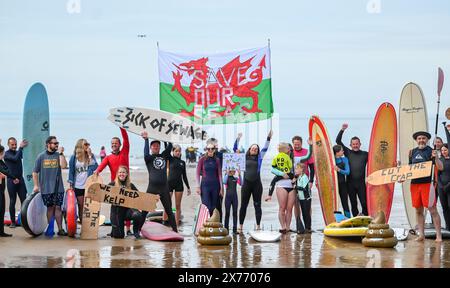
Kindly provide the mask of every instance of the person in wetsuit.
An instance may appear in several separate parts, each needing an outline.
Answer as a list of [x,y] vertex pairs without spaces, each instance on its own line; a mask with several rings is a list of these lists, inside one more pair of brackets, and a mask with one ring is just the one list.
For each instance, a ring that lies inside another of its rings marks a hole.
[[211,217],[213,212],[217,207],[219,197],[222,198],[223,196],[223,190],[220,159],[217,156],[215,152],[216,148],[213,144],[208,144],[206,154],[200,158],[198,163],[196,177],[198,186],[197,188],[197,192],[201,197],[202,204],[204,204],[208,209]]
[[[160,154],[160,140],[152,140],[149,147],[148,133],[145,131],[141,134],[145,141],[144,152],[144,157],[149,175],[149,182],[147,190],[147,193],[155,194],[160,196],[160,200],[168,217],[169,223],[174,232],[178,232],[175,217],[172,211],[172,207],[167,178],[167,162],[171,157],[170,153],[172,149],[172,143],[165,143],[167,148]],[[148,211],[142,211],[144,220],[148,212]]]
[[172,152],[172,156],[169,161],[168,185],[171,198],[175,191],[176,221],[177,225],[179,225],[181,221],[181,202],[184,190],[183,181],[187,188],[187,195],[190,196],[191,192],[188,180],[186,173],[186,162],[181,159],[181,147],[178,145],[174,145]]
[[340,145],[344,148],[344,155],[349,159],[350,173],[347,178],[348,195],[350,200],[353,217],[358,216],[359,214],[357,199],[358,196],[362,209],[362,214],[367,216],[368,214],[366,199],[366,185],[365,181],[366,171],[366,167],[368,159],[368,152],[360,150],[361,144],[360,139],[356,137],[351,138],[350,145],[351,149],[347,148],[342,141],[343,132],[348,128],[348,124],[344,123],[336,139],[336,143]]
[[338,182],[339,194],[344,212],[344,214],[347,218],[351,218],[348,200],[347,182],[347,178],[350,173],[350,168],[348,158],[344,156],[344,148],[340,145],[333,146],[333,150],[335,157],[336,164],[335,169],[337,173],[338,178]]
[[436,159],[436,165],[439,171],[438,174],[438,185],[439,199],[442,207],[446,230],[450,231],[450,158],[449,154],[448,143],[450,143],[450,132],[447,127],[445,122],[443,122],[445,133],[446,133],[447,143],[441,147],[441,157]]
[[26,140],[22,140],[17,150],[17,141],[14,137],[10,137],[7,142],[8,144],[9,150],[5,152],[4,161],[8,167],[12,175],[20,181],[17,185],[13,183],[13,178],[8,177],[7,182],[8,193],[10,199],[9,208],[11,219],[11,223],[10,228],[14,228],[16,226],[15,215],[16,210],[15,209],[17,196],[18,196],[21,204],[26,200],[27,191],[24,178],[23,177],[23,167],[22,163],[23,153],[23,148],[29,144]]
[[[140,239],[140,229],[144,223],[145,219],[142,214],[139,210],[120,206],[112,205],[110,219],[111,217],[112,230],[111,237],[116,238],[125,238],[125,232],[124,230],[125,226],[125,221],[133,220],[133,232],[136,239]],[[119,166],[117,173],[116,178],[114,182],[109,183],[110,186],[116,186],[127,189],[138,191],[136,187],[130,180],[128,169],[126,166]]]
[[[262,149],[256,144],[251,145],[246,152],[246,169],[244,173],[241,189],[241,204],[239,212],[239,226],[238,231],[240,234],[243,230],[243,226],[245,219],[248,205],[251,197],[252,198],[255,211],[256,223],[256,230],[260,230],[260,224],[262,216],[262,208],[261,210],[263,188],[260,173],[263,159],[269,147],[272,134],[272,130],[270,130],[267,136],[266,141]],[[234,152],[237,152],[240,139],[243,133],[239,133],[233,148]]]
[[[4,232],[4,225],[5,203],[5,193],[6,183],[5,179],[1,178],[0,179],[0,237],[11,237],[12,235]],[[13,183],[14,184],[18,184],[20,180],[15,176],[11,174],[6,164],[3,160],[5,148],[1,145],[0,146],[0,176],[6,175],[8,177],[12,179]],[[14,217],[12,217],[13,221]]]

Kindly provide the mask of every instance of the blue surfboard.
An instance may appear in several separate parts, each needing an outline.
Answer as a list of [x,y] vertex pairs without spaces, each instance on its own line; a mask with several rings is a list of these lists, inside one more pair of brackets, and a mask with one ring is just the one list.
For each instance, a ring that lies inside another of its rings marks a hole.
[[47,93],[45,87],[40,83],[35,83],[29,90],[26,96],[23,115],[23,139],[27,140],[29,144],[23,149],[23,160],[24,178],[26,183],[27,193],[32,194],[34,185],[32,177],[32,173],[37,156],[45,150],[45,141],[49,135],[50,126],[49,115],[49,109]]

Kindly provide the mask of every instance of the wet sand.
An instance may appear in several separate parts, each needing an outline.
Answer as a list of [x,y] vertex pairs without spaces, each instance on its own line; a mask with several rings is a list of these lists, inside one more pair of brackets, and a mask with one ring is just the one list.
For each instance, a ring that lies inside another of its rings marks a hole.
[[[251,200],[247,213],[243,234],[233,236],[233,242],[228,246],[200,246],[192,234],[192,226],[195,209],[200,202],[200,198],[195,192],[194,167],[188,167],[188,175],[193,194],[188,197],[185,193],[182,204],[183,222],[180,228],[180,233],[185,236],[184,242],[158,242],[145,239],[135,240],[134,236],[129,236],[124,239],[116,240],[105,235],[110,232],[111,226],[100,226],[99,240],[81,240],[78,233],[75,238],[54,236],[51,240],[44,236],[34,238],[30,236],[20,227],[13,229],[5,226],[5,232],[15,235],[11,238],[0,238],[0,267],[100,267],[104,268],[115,267],[177,267],[181,268],[194,267],[214,268],[225,267],[263,268],[358,267],[410,267],[414,268],[433,267],[450,267],[450,240],[445,240],[440,244],[428,239],[421,243],[412,240],[416,237],[410,235],[407,241],[402,241],[393,249],[366,248],[361,244],[360,239],[348,240],[325,237],[320,231],[324,227],[317,191],[313,190],[313,215],[312,227],[315,233],[304,235],[289,233],[283,236],[279,243],[259,243],[250,238],[248,231],[253,229],[255,224],[254,209]],[[389,225],[394,228],[408,228],[400,188],[397,184]],[[278,204],[275,196],[271,202],[262,202],[263,213],[262,224],[265,230],[279,230],[278,217]],[[131,176],[138,189],[145,191],[147,184],[147,171],[132,171]],[[109,217],[109,205],[103,204],[101,213]],[[266,189],[271,179],[267,173],[262,182]],[[101,175],[106,183],[111,178],[107,172]],[[6,207],[10,201],[6,196]],[[67,169],[63,173],[66,180]],[[159,202],[158,209],[163,209]],[[291,227],[296,226],[293,220]],[[265,188],[264,195],[268,194]]]

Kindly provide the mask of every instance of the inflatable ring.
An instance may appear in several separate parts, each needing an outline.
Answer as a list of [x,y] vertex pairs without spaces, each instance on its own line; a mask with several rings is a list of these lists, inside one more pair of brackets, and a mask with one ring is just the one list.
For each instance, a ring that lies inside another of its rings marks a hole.
[[216,236],[210,237],[203,237],[201,236],[197,237],[197,242],[203,245],[228,245],[230,244],[232,240],[231,236],[227,235],[228,236],[220,236],[214,237]]
[[368,228],[371,229],[375,230],[382,229],[386,230],[389,229],[389,225],[387,224],[369,224]]
[[395,233],[394,234],[394,230],[390,229],[369,229],[368,231],[367,229],[366,236],[368,238],[389,238],[394,237]]
[[205,222],[203,225],[203,227],[208,228],[221,228],[223,227],[222,223],[218,222]]
[[199,234],[201,236],[207,237],[214,236],[227,236],[229,233],[227,229],[225,228],[216,228],[208,227],[204,227],[200,229]]
[[367,247],[387,248],[392,248],[396,246],[398,242],[397,238],[395,237],[391,237],[389,238],[365,238],[362,240],[362,244]]

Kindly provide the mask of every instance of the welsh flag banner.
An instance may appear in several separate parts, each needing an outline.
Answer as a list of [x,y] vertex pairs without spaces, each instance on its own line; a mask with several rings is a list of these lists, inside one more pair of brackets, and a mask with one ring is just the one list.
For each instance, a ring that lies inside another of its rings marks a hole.
[[273,115],[273,106],[271,88],[270,61],[270,52],[269,47],[234,52],[208,55],[182,55],[159,50],[160,103],[160,109],[189,118],[196,123],[209,124],[243,123],[268,119]]

